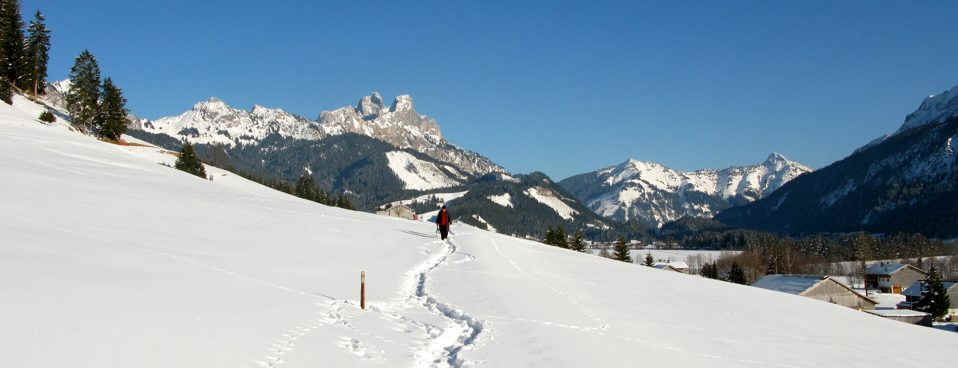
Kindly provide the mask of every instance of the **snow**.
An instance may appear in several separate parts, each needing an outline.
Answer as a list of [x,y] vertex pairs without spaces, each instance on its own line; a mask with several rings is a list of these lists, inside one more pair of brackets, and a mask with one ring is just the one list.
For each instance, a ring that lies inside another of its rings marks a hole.
[[752,286],[760,288],[798,295],[825,279],[820,276],[794,275],[788,275],[774,274],[765,276],[753,283]]
[[479,215],[475,214],[471,216],[477,221],[483,224],[488,228],[486,229],[493,232],[497,232],[497,230],[483,218]]
[[[696,203],[685,198],[686,193],[696,192],[727,199],[740,196],[745,199],[751,201],[764,197],[799,175],[813,171],[808,167],[777,153],[772,153],[760,164],[742,167],[731,167],[724,169],[706,169],[684,172],[675,170],[658,163],[630,159],[618,165],[593,172],[601,188],[593,188],[592,193],[597,193],[585,199],[586,205],[599,215],[623,221],[638,217],[659,225],[686,216],[703,216],[710,217],[721,208],[715,208],[710,204]],[[679,196],[680,200],[671,199],[673,194]]]
[[509,208],[515,207],[514,206],[511,200],[511,195],[508,193],[502,193],[504,194],[488,196],[487,199],[501,206]]
[[928,313],[917,311],[905,309],[877,309],[873,310],[867,310],[866,313],[868,313],[884,317],[922,317],[928,315]]
[[436,189],[460,185],[461,183],[448,176],[433,163],[421,160],[412,155],[411,153],[403,151],[392,151],[386,153],[389,168],[405,183],[404,188],[414,190],[427,190]]
[[435,193],[427,194],[415,197],[415,198],[398,201],[391,202],[392,205],[408,205],[416,203],[426,203],[430,201],[434,198],[444,203],[460,198],[466,195],[469,191],[460,191],[462,192],[439,193]]
[[572,208],[551,192],[553,191],[540,187],[533,187],[525,190],[524,193],[543,204],[547,205],[555,211],[558,215],[564,219],[569,220],[573,219],[579,212]]
[[670,261],[666,262],[656,262],[652,265],[657,267],[662,266],[662,267],[666,266],[670,266],[674,268],[681,269],[689,269],[689,265],[684,262],[680,261]]
[[927,97],[922,103],[917,110],[908,115],[900,128],[895,134],[901,133],[910,129],[926,125],[933,122],[942,121],[958,114],[958,85],[948,90],[944,91],[940,94]]
[[853,191],[857,189],[857,186],[854,179],[848,179],[845,184],[838,188],[830,192],[825,196],[823,198],[820,203],[824,207],[829,207],[833,206],[836,202],[845,197]]
[[[278,192],[210,166],[206,171],[217,178],[213,183],[159,164],[172,162],[176,156],[156,148],[111,145],[57,126],[41,125],[18,99],[17,110],[0,103],[0,171],[5,175],[0,184],[0,301],[0,340],[4,347],[4,367],[476,367],[582,366],[625,367],[663,365],[686,367],[800,367],[949,366],[940,353],[954,348],[954,333],[886,320],[820,301],[608,260],[455,224],[450,242],[437,241],[432,224],[327,207]],[[359,271],[366,271],[367,310],[358,309]]]
[[899,263],[876,263],[868,266],[865,272],[869,275],[890,275],[896,272],[902,268],[906,267],[906,265]]
[[514,177],[504,173],[499,173],[501,180],[515,183],[519,183],[520,181]]
[[889,293],[871,293],[867,295],[871,299],[877,302],[874,309],[897,309],[898,304],[907,300],[905,295]]

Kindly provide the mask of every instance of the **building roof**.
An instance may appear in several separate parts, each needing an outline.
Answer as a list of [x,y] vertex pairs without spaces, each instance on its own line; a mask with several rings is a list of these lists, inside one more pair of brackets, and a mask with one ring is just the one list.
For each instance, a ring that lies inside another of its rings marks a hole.
[[[924,284],[924,280],[918,280],[911,285],[901,293],[906,296],[919,297],[921,296],[922,285]],[[945,291],[949,290],[957,285],[958,285],[958,282],[954,281],[942,281]]]
[[687,263],[679,261],[670,261],[666,262],[657,262],[653,264],[653,267],[660,268],[664,268],[667,266],[671,266],[672,268],[679,269],[689,269],[689,267]]
[[776,274],[765,276],[752,284],[752,286],[798,295],[799,295],[812,288],[822,282],[833,282],[859,297],[874,304],[878,304],[878,302],[858,292],[841,282],[832,279],[828,276],[804,275],[789,275]]
[[825,279],[821,276],[801,275],[790,275],[774,274],[768,275],[756,281],[752,286],[772,290],[793,294],[797,295],[809,289]]
[[923,317],[929,315],[929,313],[905,309],[877,309],[873,310],[867,310],[864,312],[884,317]]
[[663,270],[668,270],[678,272],[685,272],[688,270],[686,269],[682,269],[672,266],[673,265],[662,263],[664,264],[656,264],[652,266],[652,267]]
[[899,271],[904,268],[911,268],[923,274],[926,274],[926,272],[913,266],[905,264],[899,263],[877,263],[869,266],[866,270],[866,274],[871,275],[891,275]]

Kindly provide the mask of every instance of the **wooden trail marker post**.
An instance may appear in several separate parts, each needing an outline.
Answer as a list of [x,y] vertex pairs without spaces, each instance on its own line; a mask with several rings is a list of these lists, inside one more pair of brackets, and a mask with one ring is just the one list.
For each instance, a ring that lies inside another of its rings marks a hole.
[[360,305],[362,310],[365,310],[365,272],[361,270],[361,291],[360,289],[361,296]]

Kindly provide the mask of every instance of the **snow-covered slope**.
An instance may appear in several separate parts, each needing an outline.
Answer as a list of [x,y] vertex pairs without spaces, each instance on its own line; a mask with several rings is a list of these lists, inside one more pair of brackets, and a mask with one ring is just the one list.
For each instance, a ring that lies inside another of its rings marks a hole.
[[249,111],[235,108],[214,97],[196,104],[193,108],[177,116],[164,117],[154,120],[136,120],[133,127],[154,134],[165,134],[180,140],[188,140],[196,144],[222,144],[228,147],[239,145],[256,145],[272,133],[286,138],[317,140],[330,136],[352,133],[364,135],[387,142],[401,149],[411,149],[425,154],[440,161],[449,163],[471,175],[480,175],[492,172],[501,172],[505,170],[479,154],[458,148],[445,140],[436,121],[416,112],[411,95],[397,96],[389,108],[383,104],[382,96],[375,92],[369,96],[362,97],[356,106],[345,106],[335,110],[322,112],[317,122],[279,109],[256,105]]
[[[263,187],[210,166],[213,183],[166,167],[175,157],[157,148],[110,145],[33,119],[37,108],[18,100],[18,110],[0,103],[0,202],[0,302],[4,367],[350,367],[581,366],[626,367],[657,365],[688,367],[814,367],[951,366],[941,355],[954,347],[955,337],[951,333],[895,322],[815,300],[607,260],[457,225],[448,244],[434,239],[433,225],[325,207]],[[359,271],[366,271],[367,311],[358,309]]]
[[405,185],[404,189],[413,190],[426,190],[456,186],[462,184],[449,174],[443,171],[433,163],[421,160],[407,152],[401,151],[392,151],[386,153],[389,168],[403,181]]
[[907,115],[904,122],[897,133],[900,133],[913,128],[925,125],[932,122],[940,122],[958,114],[958,85],[937,95],[932,95],[924,99],[917,110]]
[[562,197],[550,189],[542,187],[533,187],[525,190],[523,193],[546,205],[555,211],[558,215],[564,219],[569,220],[573,219],[578,212],[566,203]]
[[659,164],[631,159],[619,165],[565,179],[560,184],[577,196],[598,214],[622,221],[636,219],[660,226],[664,223],[685,216],[711,217],[720,210],[727,208],[731,205],[747,203],[763,197],[797,176],[812,171],[807,167],[774,152],[762,163],[750,166],[729,168],[720,170],[710,169],[687,172],[680,172]]

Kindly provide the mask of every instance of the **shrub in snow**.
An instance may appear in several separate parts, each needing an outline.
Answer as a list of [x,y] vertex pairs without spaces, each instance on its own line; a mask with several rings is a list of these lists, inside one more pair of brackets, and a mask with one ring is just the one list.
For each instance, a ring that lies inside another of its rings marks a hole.
[[39,119],[40,120],[46,122],[51,123],[55,121],[55,117],[52,113],[48,111],[45,111],[40,114]]

